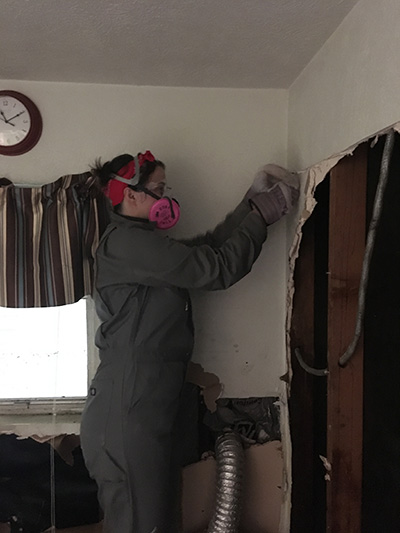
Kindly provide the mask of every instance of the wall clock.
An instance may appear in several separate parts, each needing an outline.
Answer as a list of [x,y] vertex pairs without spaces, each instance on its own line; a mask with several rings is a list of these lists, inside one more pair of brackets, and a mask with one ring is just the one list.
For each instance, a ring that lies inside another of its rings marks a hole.
[[0,90],[0,155],[20,155],[29,151],[36,145],[40,138],[42,131],[42,117],[37,107],[31,99],[24,95],[16,91],[8,90]]

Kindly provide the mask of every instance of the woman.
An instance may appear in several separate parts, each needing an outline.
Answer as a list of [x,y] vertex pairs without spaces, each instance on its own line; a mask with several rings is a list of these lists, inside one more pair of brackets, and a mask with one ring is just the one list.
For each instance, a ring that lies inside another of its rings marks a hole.
[[174,439],[174,430],[180,395],[193,346],[193,329],[188,289],[216,290],[228,288],[248,273],[259,254],[267,235],[267,225],[276,221],[288,211],[298,194],[297,177],[271,164],[258,174],[242,202],[214,231],[190,241],[179,241],[164,236],[155,229],[172,227],[179,218],[179,204],[165,195],[166,179],[164,164],[147,151],[136,156],[122,155],[103,165],[98,164],[94,170],[113,206],[110,223],[101,239],[97,252],[96,310],[102,322],[96,336],[101,362],[91,386],[82,420],[81,441],[87,467],[98,486],[100,503],[105,515],[104,522],[105,531],[123,533],[177,533],[180,529],[178,506],[180,469],[178,456],[179,444]]

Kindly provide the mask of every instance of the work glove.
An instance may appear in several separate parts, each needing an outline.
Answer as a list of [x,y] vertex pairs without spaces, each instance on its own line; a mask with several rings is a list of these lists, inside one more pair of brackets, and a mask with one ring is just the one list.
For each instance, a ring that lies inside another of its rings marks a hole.
[[297,173],[291,172],[280,166],[273,164],[267,164],[259,169],[254,178],[252,185],[248,190],[244,198],[247,201],[258,194],[265,192],[269,192],[276,184],[281,182],[298,191],[299,189],[299,178]]
[[299,196],[299,179],[298,174],[289,171],[277,165],[269,164],[261,168],[257,173],[250,188],[247,192],[244,199],[249,203],[251,207],[257,209],[268,225],[272,224],[277,221],[287,213],[297,201]]

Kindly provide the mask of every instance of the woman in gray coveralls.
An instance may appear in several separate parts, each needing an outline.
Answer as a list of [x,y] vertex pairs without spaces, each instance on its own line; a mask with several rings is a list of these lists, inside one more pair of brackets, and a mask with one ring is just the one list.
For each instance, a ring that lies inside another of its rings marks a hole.
[[157,231],[157,227],[171,227],[179,217],[179,205],[165,195],[166,181],[164,164],[148,151],[135,157],[123,155],[93,169],[113,206],[110,223],[100,241],[96,258],[97,270],[95,304],[101,323],[96,336],[101,362],[90,388],[81,426],[81,442],[87,468],[97,483],[100,504],[104,512],[104,530],[109,533],[178,533],[181,529],[178,507],[180,468],[174,431],[180,395],[193,346],[193,331],[189,289],[219,290],[228,288],[248,273],[259,254],[267,235],[267,226],[282,217],[298,198],[298,176],[275,165],[268,165],[259,172],[242,202],[214,231],[187,241],[174,240]]

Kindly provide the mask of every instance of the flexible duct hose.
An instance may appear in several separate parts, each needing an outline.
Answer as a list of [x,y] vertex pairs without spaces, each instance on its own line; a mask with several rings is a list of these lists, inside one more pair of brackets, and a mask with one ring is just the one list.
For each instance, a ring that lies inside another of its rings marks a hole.
[[230,431],[224,433],[217,438],[216,445],[217,479],[216,496],[216,508],[212,519],[208,528],[208,533],[237,533],[239,525],[241,509],[241,495],[243,474],[244,452],[241,437],[235,433]]

